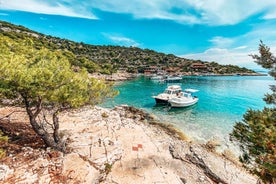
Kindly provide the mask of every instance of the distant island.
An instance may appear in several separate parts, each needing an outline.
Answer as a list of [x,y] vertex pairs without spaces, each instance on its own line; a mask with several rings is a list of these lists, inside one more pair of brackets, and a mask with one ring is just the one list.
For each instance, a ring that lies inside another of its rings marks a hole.
[[247,68],[234,65],[221,65],[214,61],[209,62],[198,60],[194,60],[178,57],[172,54],[166,54],[147,49],[142,49],[135,47],[107,46],[91,45],[80,42],[80,43],[60,38],[42,34],[31,30],[22,26],[18,26],[4,21],[0,21],[0,36],[7,36],[19,42],[30,40],[33,42],[36,48],[46,47],[52,50],[60,50],[67,56],[69,60],[76,68],[76,70],[81,67],[85,67],[90,74],[109,75],[116,73],[133,74],[155,74],[160,71],[164,71],[168,74],[191,75],[247,75],[251,76],[259,75],[263,75]]

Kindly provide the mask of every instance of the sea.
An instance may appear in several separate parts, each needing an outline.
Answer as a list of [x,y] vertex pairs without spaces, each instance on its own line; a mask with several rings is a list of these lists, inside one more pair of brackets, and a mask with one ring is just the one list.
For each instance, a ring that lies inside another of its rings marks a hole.
[[[161,122],[171,124],[182,131],[189,139],[195,142],[204,143],[210,140],[214,140],[219,142],[223,145],[229,145],[229,134],[232,130],[236,122],[242,121],[244,113],[249,109],[260,110],[267,106],[263,100],[264,94],[271,92],[269,86],[276,83],[271,76],[183,76],[183,80],[178,83],[167,83],[151,80],[143,75],[134,80],[117,83],[115,87],[120,93],[118,96],[103,103],[102,106],[108,108],[123,104],[140,108],[156,116]],[[155,101],[152,97],[153,96],[163,92],[168,86],[174,84],[180,85],[183,89],[190,88],[200,90],[195,94],[199,99],[198,103],[193,106],[186,108],[172,108],[169,106],[156,106]]]

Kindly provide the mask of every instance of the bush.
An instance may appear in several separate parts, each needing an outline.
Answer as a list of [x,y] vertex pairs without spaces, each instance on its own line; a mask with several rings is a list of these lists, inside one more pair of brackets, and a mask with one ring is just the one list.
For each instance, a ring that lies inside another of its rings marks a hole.
[[[8,141],[8,137],[3,135],[3,133],[4,132],[0,131],[0,144],[1,146],[6,144]],[[2,148],[0,148],[0,159],[6,156],[6,151]]]

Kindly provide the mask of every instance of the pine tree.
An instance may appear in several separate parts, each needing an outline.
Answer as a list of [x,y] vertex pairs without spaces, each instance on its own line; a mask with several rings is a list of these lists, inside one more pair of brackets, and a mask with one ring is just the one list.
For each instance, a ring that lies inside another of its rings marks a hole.
[[[230,135],[231,140],[238,141],[242,152],[242,156],[240,156],[240,160],[247,169],[253,173],[259,176],[262,181],[266,183],[276,183],[276,116],[276,85],[271,85],[270,88],[273,92],[270,94],[266,94],[264,100],[269,106],[260,111],[258,110],[248,110],[244,116],[243,121],[236,123],[232,132]],[[269,74],[276,80],[276,59],[274,55],[270,52],[270,48],[263,44],[262,40],[259,46],[259,55],[251,55],[255,62],[260,65],[264,68],[269,70]]]
[[[101,102],[106,98],[114,96],[116,93],[110,85],[96,79],[88,77],[88,73],[84,68],[76,73],[65,55],[60,51],[55,50],[53,51],[46,48],[42,48],[36,49],[31,39],[25,39],[20,42],[17,42],[7,37],[0,34],[0,98],[2,102],[24,107],[29,117],[30,124],[36,133],[42,138],[46,145],[61,151],[66,151],[65,141],[61,139],[59,132],[59,120],[58,116],[62,111],[83,106],[88,104],[95,105]],[[45,112],[51,113],[52,118],[48,119],[44,115]]]

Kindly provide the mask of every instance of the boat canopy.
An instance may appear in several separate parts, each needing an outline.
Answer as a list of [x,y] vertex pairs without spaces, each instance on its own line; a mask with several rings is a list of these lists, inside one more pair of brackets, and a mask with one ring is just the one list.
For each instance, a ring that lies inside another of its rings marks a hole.
[[170,90],[181,90],[181,87],[178,85],[170,85],[172,86],[168,86],[167,89]]
[[200,90],[192,89],[185,89],[184,91],[188,93],[194,93],[199,91]]

